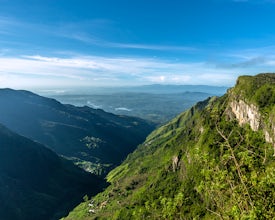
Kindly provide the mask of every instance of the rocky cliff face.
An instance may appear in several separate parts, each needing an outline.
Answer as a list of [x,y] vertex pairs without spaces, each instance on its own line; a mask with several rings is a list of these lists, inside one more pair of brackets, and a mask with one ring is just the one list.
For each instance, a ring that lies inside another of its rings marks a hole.
[[234,114],[235,117],[238,121],[241,126],[247,124],[249,124],[252,130],[257,131],[260,129],[262,129],[264,133],[265,137],[265,139],[268,143],[272,143],[274,147],[274,157],[275,155],[275,122],[274,118],[270,115],[263,115],[260,111],[259,107],[256,105],[251,103],[249,104],[245,101],[239,98],[237,98],[233,96],[233,97],[229,103],[230,112]]
[[239,122],[240,125],[249,124],[253,131],[258,131],[261,125],[261,115],[258,108],[255,105],[251,104],[250,105],[246,103],[242,100],[236,101],[238,100],[232,100],[229,105],[230,106],[232,111]]

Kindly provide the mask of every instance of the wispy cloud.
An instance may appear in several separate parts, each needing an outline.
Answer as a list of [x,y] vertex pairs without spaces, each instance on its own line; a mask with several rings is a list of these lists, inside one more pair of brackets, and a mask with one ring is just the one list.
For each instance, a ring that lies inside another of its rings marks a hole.
[[18,22],[11,18],[10,17],[0,16],[0,27],[3,27],[8,25],[17,24]]
[[[0,82],[1,87],[5,84],[18,87],[23,86],[22,82],[32,84],[34,79],[36,84],[41,77],[40,85],[44,85],[54,83],[62,85],[125,85],[159,83],[172,84],[203,84],[226,85],[233,85],[238,74],[232,72],[232,70],[220,67],[204,62],[177,62],[169,60],[142,58],[120,57],[112,58],[114,57],[85,56],[66,58],[50,57],[40,56],[24,56],[17,58],[0,58],[1,73],[4,77]],[[10,80],[12,76],[16,76],[17,80],[13,82]],[[47,79],[45,82],[43,79]]]
[[125,43],[118,43],[110,42],[106,44],[112,47],[125,48],[137,49],[154,50],[171,51],[196,51],[199,49],[192,47],[179,46],[165,45],[151,45],[143,44]]
[[68,38],[83,42],[84,43],[103,47],[120,48],[125,49],[123,48],[130,49],[153,50],[160,51],[179,51],[194,52],[199,50],[198,48],[185,46],[173,45],[164,45],[158,44],[160,45],[149,44],[129,43],[125,43],[108,41],[94,37],[84,33],[74,33],[76,34],[62,35]]
[[[45,25],[47,24],[36,23],[26,22],[27,21],[17,19],[13,17],[6,17],[0,16],[0,34],[4,35],[8,35],[14,37],[14,39],[9,41],[11,42],[9,43],[25,44],[23,43],[29,42],[25,39],[31,39],[45,35],[49,37],[57,35],[56,32],[57,32],[59,28],[56,24],[56,26]],[[5,37],[6,41],[10,39]]]
[[226,51],[221,54],[221,57],[227,61],[221,61],[217,60],[216,65],[221,68],[236,69],[242,70],[251,71],[252,73],[256,71],[265,71],[263,72],[269,71],[273,72],[275,71],[275,67],[274,63],[275,59],[275,55],[274,52],[275,46],[271,45],[272,46],[261,47],[255,48],[241,49],[233,51]]
[[[116,42],[106,39],[100,35],[109,35],[115,28],[111,26],[115,23],[109,20],[101,19],[97,19],[85,21],[74,23],[70,22],[66,23],[58,23],[50,25],[31,23],[20,21],[14,18],[8,17],[0,17],[0,34],[7,35],[12,35],[16,36],[18,30],[26,34],[31,33],[37,36],[45,36],[45,35],[49,38],[63,38],[77,41],[78,42],[98,47],[127,49],[144,50],[167,51],[175,51],[192,52],[200,50],[194,47],[178,45],[152,44],[135,43],[135,42],[130,43],[128,42]],[[88,34],[87,30],[91,31]]]
[[228,68],[232,69],[237,68],[244,68],[242,69],[254,67],[260,65],[268,65],[267,58],[266,58],[262,56],[256,56],[258,57],[254,57],[247,59],[246,59],[242,61],[236,62],[218,63],[217,66],[224,68]]
[[13,30],[16,26],[17,28],[19,24],[20,23],[15,20],[7,17],[0,16],[0,30],[1,28],[0,33],[2,35],[11,35],[13,31]]
[[108,56],[89,56],[79,55],[71,53],[71,57],[66,58],[57,56],[27,55],[16,57],[0,57],[1,74],[0,81],[0,86],[9,86],[21,88],[27,85],[48,86],[56,85],[79,86],[84,85],[88,86],[130,85],[158,83],[171,84],[199,84],[222,85],[230,86],[234,84],[237,77],[244,74],[256,74],[260,72],[274,72],[275,68],[275,56],[266,51],[262,56],[258,55],[264,50],[258,52],[254,49],[250,49],[245,51],[239,51],[223,54],[223,58],[229,58],[223,61],[217,60],[214,62],[201,61],[197,62],[190,62],[178,60],[172,60],[156,58],[121,56],[112,57]]

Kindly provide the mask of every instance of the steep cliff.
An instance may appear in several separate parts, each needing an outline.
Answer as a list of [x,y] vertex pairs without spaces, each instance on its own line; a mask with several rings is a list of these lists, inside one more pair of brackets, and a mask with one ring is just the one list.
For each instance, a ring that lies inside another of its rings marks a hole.
[[275,118],[274,116],[275,110],[274,106],[275,102],[275,92],[274,88],[275,84],[274,78],[274,74],[259,74],[258,76],[252,77],[247,76],[239,78],[236,87],[232,89],[228,92],[229,98],[228,110],[231,111],[238,121],[240,125],[249,124],[252,130],[256,131],[261,130],[264,132],[265,138],[266,141],[273,144],[274,148],[274,157],[275,155]]
[[256,106],[252,104],[250,105],[246,103],[242,100],[238,100],[238,101],[233,99],[229,104],[229,107],[230,105],[232,111],[239,122],[240,125],[248,124],[251,126],[252,130],[256,131],[259,130],[261,124],[262,118],[262,117],[257,106]]

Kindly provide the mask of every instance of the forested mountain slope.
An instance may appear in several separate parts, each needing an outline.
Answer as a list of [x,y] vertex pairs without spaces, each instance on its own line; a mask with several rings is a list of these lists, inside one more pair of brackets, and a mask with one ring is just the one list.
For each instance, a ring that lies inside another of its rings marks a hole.
[[239,78],[235,87],[231,89],[223,96],[219,98],[214,97],[199,103],[170,122],[151,133],[143,144],[120,165],[108,174],[108,180],[111,184],[104,192],[99,194],[90,201],[84,202],[74,209],[66,219],[220,219],[273,219],[275,212],[275,164],[274,151],[275,129],[275,74],[260,74],[256,76],[243,76]]
[[43,97],[30,92],[21,90],[0,89],[0,122],[17,133],[37,141],[46,145],[57,153],[72,159],[76,162],[88,161],[92,163],[92,167],[99,167],[103,164],[116,165],[120,163],[127,155],[135,149],[138,144],[142,143],[148,134],[153,130],[154,126],[146,121],[137,118],[124,116],[119,116],[105,112],[101,110],[97,110],[87,107],[77,107],[70,105],[63,105],[55,100]]
[[93,195],[101,190],[105,182],[96,176],[85,172],[81,169],[75,166],[70,162],[58,156],[52,151],[44,146],[12,132],[0,124],[0,220],[42,220],[57,219],[64,215],[78,203],[82,200],[83,196],[87,194]]

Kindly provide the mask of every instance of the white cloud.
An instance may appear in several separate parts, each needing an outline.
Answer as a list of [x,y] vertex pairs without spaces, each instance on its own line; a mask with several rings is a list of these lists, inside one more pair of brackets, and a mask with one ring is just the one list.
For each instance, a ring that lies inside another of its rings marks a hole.
[[214,65],[202,62],[176,62],[167,60],[143,58],[115,57],[81,56],[68,58],[50,57],[36,55],[34,56],[27,56],[3,58],[0,57],[1,75],[6,77],[1,78],[0,82],[0,86],[8,86],[21,87],[34,85],[41,86],[50,86],[53,84],[63,86],[67,86],[88,85],[92,86],[99,85],[131,85],[157,83],[176,84],[200,84],[233,85],[238,74],[232,74],[232,70],[218,68]]
[[27,55],[16,57],[7,57],[6,53],[6,49],[0,50],[0,67],[0,87],[15,87],[20,88],[33,85],[42,86],[50,86],[54,85],[67,86],[76,86],[87,85],[85,86],[131,85],[157,83],[170,84],[195,84],[224,85],[229,86],[234,85],[236,79],[239,75],[248,74],[256,74],[262,72],[275,72],[275,56],[273,53],[274,46],[269,47],[224,52],[213,62],[199,61],[201,62],[189,62],[185,61],[154,58],[122,56],[113,57],[109,56],[87,56],[65,52],[71,56],[64,59],[64,54],[60,53],[62,57],[57,56]]
[[[192,77],[190,75],[186,74],[182,74],[178,73],[180,74],[172,74],[162,75],[148,76],[144,76],[144,79],[149,82],[153,83],[157,83],[174,84],[190,84],[191,80]],[[195,84],[197,83],[192,83]]]

